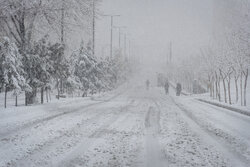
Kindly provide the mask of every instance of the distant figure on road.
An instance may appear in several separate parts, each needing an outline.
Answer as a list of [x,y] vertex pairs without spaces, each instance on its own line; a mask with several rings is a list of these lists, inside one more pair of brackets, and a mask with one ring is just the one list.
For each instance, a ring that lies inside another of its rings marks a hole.
[[180,96],[182,89],[182,87],[180,83],[177,83],[176,90],[176,96]]
[[169,84],[168,80],[166,80],[164,85],[165,93],[168,94],[169,92]]
[[148,79],[146,82],[146,89],[149,90],[150,82]]

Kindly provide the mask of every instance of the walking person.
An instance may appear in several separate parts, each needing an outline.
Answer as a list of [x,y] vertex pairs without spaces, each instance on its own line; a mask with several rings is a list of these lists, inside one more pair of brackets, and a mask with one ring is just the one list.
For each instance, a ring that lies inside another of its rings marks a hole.
[[164,85],[165,93],[168,94],[169,92],[169,84],[168,80],[166,80]]
[[180,96],[182,89],[182,87],[180,83],[177,83],[176,90],[176,96]]
[[150,82],[148,79],[146,82],[146,89],[149,90]]

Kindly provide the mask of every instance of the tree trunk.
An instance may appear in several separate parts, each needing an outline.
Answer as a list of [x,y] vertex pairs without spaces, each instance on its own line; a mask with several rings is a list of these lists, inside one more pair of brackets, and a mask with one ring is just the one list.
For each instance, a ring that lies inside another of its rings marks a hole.
[[244,89],[244,106],[248,105],[246,103],[246,97],[247,99],[246,94],[247,85],[248,75],[248,68],[245,74],[245,78]]
[[214,91],[213,87],[214,87],[212,80],[211,83],[211,97],[214,98]]
[[216,71],[215,74],[215,85],[216,95],[216,99],[218,99],[218,77]]
[[208,81],[207,88],[210,93],[210,97],[212,97],[211,86],[211,81],[209,73],[208,76]]
[[60,81],[60,93],[63,94],[64,92],[63,84],[63,80],[61,78]]
[[57,98],[59,101],[60,98],[60,94],[59,85],[60,83],[58,79],[57,81],[57,91],[58,93]]
[[242,87],[242,83],[243,85],[242,80],[243,78],[242,77],[243,73],[241,71],[240,80],[240,88],[241,102],[241,106],[243,106],[243,94],[242,89],[243,91]]
[[220,89],[221,91],[220,86],[220,78],[219,76],[218,85],[218,93],[219,101],[221,101],[221,94]]
[[27,92],[25,90],[25,106],[27,106],[28,105],[27,100]]
[[41,104],[45,103],[44,102],[44,87],[42,87],[41,90]]
[[36,93],[37,91],[35,87],[34,89],[33,87],[32,92],[26,92],[26,105],[33,104],[36,102]]
[[5,95],[4,106],[6,109],[7,105],[7,94],[8,90],[7,89],[7,85],[5,88]]
[[216,81],[214,81],[213,84],[213,98],[216,99]]
[[210,93],[210,97],[212,97],[212,83],[210,81],[209,85]]
[[84,90],[82,97],[87,97],[88,95],[88,90]]
[[46,94],[46,100],[48,104],[48,88],[45,88]]
[[218,83],[217,78],[215,83],[216,87],[216,99],[219,99],[218,94]]
[[48,93],[49,95],[49,99],[51,102],[51,93],[49,92],[51,92],[50,88]]
[[223,81],[224,95],[224,99],[225,103],[227,103],[227,99],[226,88],[225,79],[221,80]]
[[15,101],[15,105],[17,108],[18,104],[18,96],[16,94]]
[[238,103],[239,96],[238,87],[238,80],[236,76],[235,79],[235,83],[236,97],[236,103]]
[[228,92],[229,104],[231,105],[232,104],[231,101],[231,90],[229,89],[231,89],[230,85],[231,83],[231,79],[229,75],[228,86]]

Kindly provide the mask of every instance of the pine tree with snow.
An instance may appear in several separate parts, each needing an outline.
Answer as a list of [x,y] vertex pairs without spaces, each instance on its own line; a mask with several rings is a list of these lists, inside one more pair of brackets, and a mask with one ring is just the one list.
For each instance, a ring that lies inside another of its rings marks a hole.
[[[37,81],[38,81],[36,87],[41,89],[41,102],[43,105],[44,99],[44,90],[46,90],[46,94],[48,93],[47,90],[51,89],[52,78],[52,74],[54,70],[53,64],[51,60],[51,56],[53,56],[53,51],[52,53],[49,49],[51,45],[48,41],[47,36],[46,36],[40,40],[36,43],[34,44],[33,49],[33,53],[34,55],[38,55],[39,58],[38,59],[39,64],[37,66],[36,70],[36,74],[32,76],[36,77]],[[47,100],[48,102],[48,97]]]
[[92,94],[96,93],[101,86],[101,84],[99,81],[98,74],[101,70],[99,69],[97,65],[98,63],[97,59],[90,53],[92,53],[91,50],[90,43],[88,43],[86,48],[85,48],[83,43],[81,43],[81,46],[78,52],[73,55],[76,59],[77,60],[75,66],[75,72],[74,74],[79,78],[82,85],[81,87],[83,92],[83,97],[87,96],[89,92],[90,93]]
[[0,66],[1,76],[1,83],[3,84],[5,91],[5,107],[6,109],[6,104],[7,92],[11,90],[13,90],[13,92],[16,97],[16,106],[17,104],[17,97],[21,92],[23,90],[29,91],[29,87],[26,83],[25,78],[25,73],[23,69],[22,58],[18,51],[18,50],[15,44],[11,42],[9,38],[5,37],[0,40],[0,56],[1,54],[0,60],[1,68]]
[[60,93],[64,93],[64,82],[66,82],[70,74],[70,62],[62,55],[64,55],[65,47],[64,45],[57,43],[55,44],[54,44],[49,47],[50,57],[50,61],[52,62],[53,70],[52,76],[56,82],[56,86],[58,94],[57,96],[58,100],[60,97]]
[[77,90],[81,90],[82,88],[81,82],[78,76],[75,75],[76,67],[76,66],[78,63],[77,54],[73,53],[71,56],[71,58],[69,62],[70,66],[69,71],[70,74],[66,81],[65,86],[66,84],[68,94],[71,94],[73,97],[73,93]]

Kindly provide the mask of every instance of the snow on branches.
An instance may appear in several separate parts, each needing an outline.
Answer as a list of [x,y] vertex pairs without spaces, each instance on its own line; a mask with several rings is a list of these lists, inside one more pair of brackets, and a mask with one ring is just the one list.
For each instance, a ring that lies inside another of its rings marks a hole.
[[29,85],[26,82],[25,77],[26,73],[23,69],[22,58],[18,51],[17,47],[16,47],[15,43],[12,43],[8,37],[4,37],[0,39],[0,62],[1,66],[0,67],[0,77],[1,85],[5,90],[5,108],[6,106],[6,99],[7,93],[9,90],[13,90],[13,93],[16,97],[23,90],[29,91],[30,89]]

